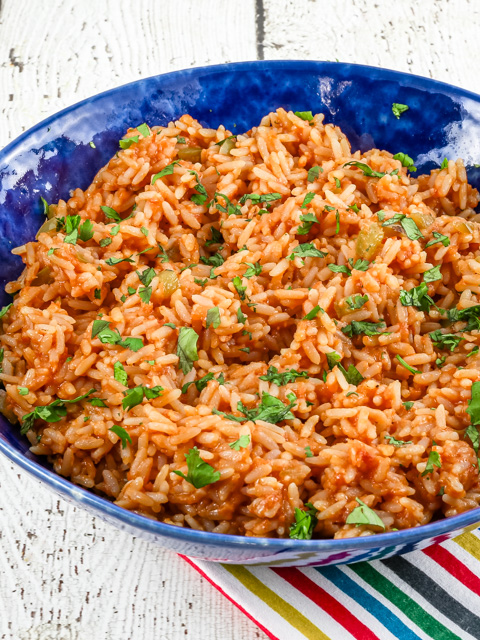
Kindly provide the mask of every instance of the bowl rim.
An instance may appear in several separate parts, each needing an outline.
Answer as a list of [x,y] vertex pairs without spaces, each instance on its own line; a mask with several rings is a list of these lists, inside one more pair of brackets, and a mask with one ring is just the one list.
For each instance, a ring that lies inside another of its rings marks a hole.
[[[480,506],[449,518],[444,518],[408,529],[362,537],[334,539],[295,540],[288,538],[249,537],[195,530],[167,524],[119,507],[105,498],[77,485],[40,464],[36,459],[28,457],[15,448],[0,433],[0,451],[11,461],[19,465],[22,469],[77,506],[86,506],[98,516],[105,515],[127,526],[162,537],[200,545],[262,551],[328,552],[333,553],[405,545],[455,532],[480,522]],[[380,79],[395,80],[410,85],[420,85],[425,90],[437,89],[452,96],[468,98],[480,104],[480,95],[451,84],[414,74],[374,66],[351,63],[314,60],[293,59],[289,60],[254,60],[202,66],[182,69],[138,79],[106,90],[77,102],[49,116],[22,133],[0,150],[0,167],[8,164],[9,157],[16,152],[29,137],[65,116],[86,105],[156,79],[166,83],[177,76],[190,76],[223,73],[231,69],[236,71],[279,70],[292,72],[298,69],[316,71],[346,67],[350,67],[364,75],[374,74]]]

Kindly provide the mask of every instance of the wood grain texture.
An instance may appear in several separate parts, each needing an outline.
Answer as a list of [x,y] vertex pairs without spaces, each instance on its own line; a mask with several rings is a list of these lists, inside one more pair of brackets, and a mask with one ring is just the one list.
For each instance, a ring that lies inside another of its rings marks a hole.
[[[7,640],[177,640],[188,638],[207,640],[254,640],[266,637],[256,626],[175,554],[120,532],[96,518],[61,501],[2,457],[0,461],[0,639]],[[256,58],[254,0],[200,0],[77,0],[2,0],[0,18],[0,146],[51,113],[95,93],[139,78],[186,67]]]
[[[419,73],[480,92],[477,64],[480,52],[480,4],[475,0],[245,0],[0,0],[0,147],[44,117],[87,96],[131,80],[186,67],[257,58],[338,59]],[[176,555],[125,534],[54,497],[43,487],[0,457],[0,640],[178,640],[189,637],[202,640],[253,640],[267,637]]]
[[480,93],[480,77],[477,64],[480,54],[480,2],[476,0],[322,0],[262,0],[264,15],[263,28],[264,40],[260,48],[266,59],[316,59],[365,64],[414,73],[458,85]]

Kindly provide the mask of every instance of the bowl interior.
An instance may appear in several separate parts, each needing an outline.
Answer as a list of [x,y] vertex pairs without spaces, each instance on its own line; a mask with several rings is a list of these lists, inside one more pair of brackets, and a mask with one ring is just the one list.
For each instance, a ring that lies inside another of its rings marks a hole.
[[[410,154],[420,174],[438,165],[445,158],[463,157],[471,184],[480,188],[480,97],[449,85],[410,75],[369,67],[339,63],[291,61],[263,61],[192,69],[141,80],[95,96],[54,115],[23,134],[0,152],[0,307],[11,299],[3,291],[5,283],[17,277],[22,269],[22,261],[10,253],[12,248],[33,239],[44,218],[40,197],[44,197],[49,203],[68,198],[70,189],[87,187],[96,173],[118,149],[118,142],[128,127],[143,123],[164,125],[187,112],[208,128],[223,124],[233,132],[243,132],[258,124],[262,116],[277,108],[325,113],[326,121],[340,126],[356,151],[377,147],[396,153],[400,151]],[[0,416],[0,438],[9,450],[25,455],[31,466],[49,468],[49,464],[30,455],[26,438],[19,436],[19,429]],[[409,105],[409,109],[398,120],[392,113],[393,102]],[[471,515],[467,518],[458,515],[451,529],[476,521]],[[432,523],[431,535],[442,532]],[[391,536],[388,544],[395,544]]]

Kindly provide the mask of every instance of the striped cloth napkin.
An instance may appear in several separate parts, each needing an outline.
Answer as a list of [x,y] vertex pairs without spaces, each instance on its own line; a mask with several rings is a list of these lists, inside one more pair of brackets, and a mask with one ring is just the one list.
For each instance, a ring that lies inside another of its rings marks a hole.
[[188,562],[250,618],[273,640],[461,640],[480,639],[480,528],[439,544],[404,555],[376,561],[326,567],[277,568],[215,564],[184,557]]

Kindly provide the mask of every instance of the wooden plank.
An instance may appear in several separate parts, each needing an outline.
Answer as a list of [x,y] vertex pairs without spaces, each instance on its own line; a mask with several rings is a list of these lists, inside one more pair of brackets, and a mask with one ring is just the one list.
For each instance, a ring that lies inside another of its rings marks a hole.
[[476,0],[457,0],[448,2],[404,0],[328,0],[256,0],[263,5],[263,25],[264,41],[257,46],[266,59],[307,59],[326,60],[365,64],[414,73],[458,85],[480,93],[480,79],[476,62],[480,55],[480,3]]

